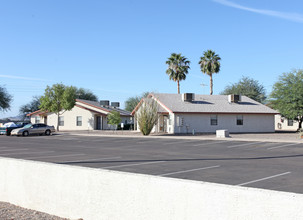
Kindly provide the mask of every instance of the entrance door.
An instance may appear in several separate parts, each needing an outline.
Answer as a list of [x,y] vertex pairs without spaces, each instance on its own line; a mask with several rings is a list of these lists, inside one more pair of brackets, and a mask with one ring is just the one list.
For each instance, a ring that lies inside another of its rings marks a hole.
[[47,124],[47,116],[45,116],[44,119],[44,124],[48,125]]
[[166,133],[167,133],[167,126],[168,120],[168,116],[165,115],[163,118],[163,132]]
[[96,130],[101,130],[101,116],[97,116],[96,119]]
[[159,118],[159,132],[163,132],[166,133],[167,131],[168,116],[166,115],[161,115]]

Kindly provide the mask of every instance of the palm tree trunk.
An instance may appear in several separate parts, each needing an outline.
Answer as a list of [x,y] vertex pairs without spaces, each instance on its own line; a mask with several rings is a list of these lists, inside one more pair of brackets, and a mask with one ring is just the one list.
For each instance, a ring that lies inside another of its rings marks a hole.
[[210,95],[213,95],[213,83],[212,74],[208,75],[210,76]]
[[179,95],[180,93],[180,88],[179,79],[177,82],[178,92]]

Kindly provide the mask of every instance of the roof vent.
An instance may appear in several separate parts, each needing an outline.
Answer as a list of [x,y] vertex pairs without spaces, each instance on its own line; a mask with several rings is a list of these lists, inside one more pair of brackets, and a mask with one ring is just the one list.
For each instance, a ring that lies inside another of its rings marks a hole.
[[241,95],[240,95],[230,94],[232,95],[228,95],[228,102],[231,103],[237,103],[241,101]]
[[120,103],[118,102],[111,102],[111,106],[115,108],[116,108],[120,107]]
[[195,96],[195,94],[193,93],[183,93],[182,96],[182,100],[185,102],[190,102],[194,100]]
[[109,102],[110,104],[109,100],[100,100],[100,105],[103,106],[109,106]]

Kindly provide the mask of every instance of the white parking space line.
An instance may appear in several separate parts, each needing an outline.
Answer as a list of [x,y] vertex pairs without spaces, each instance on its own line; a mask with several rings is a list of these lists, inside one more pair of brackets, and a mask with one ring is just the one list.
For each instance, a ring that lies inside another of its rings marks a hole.
[[198,144],[192,146],[198,146],[209,145],[219,143],[223,143],[223,141],[215,141],[211,142],[204,143]]
[[119,165],[113,166],[103,167],[100,168],[104,169],[111,168],[126,167],[133,166],[144,165],[148,164],[161,163],[166,162],[164,161],[157,161],[153,162],[148,162],[133,164]]
[[95,161],[98,162],[100,160],[106,160],[115,159],[119,159],[122,157],[110,157],[106,158],[98,158],[83,160],[78,160],[64,161],[59,163],[76,163],[87,162],[91,162]]
[[66,154],[64,155],[55,155],[45,156],[29,157],[25,157],[22,159],[36,159],[49,158],[64,157],[70,157],[79,156],[83,156],[87,154]]
[[1,148],[0,152],[7,151],[18,151],[29,150],[27,148],[23,148],[21,149],[6,149],[2,150]]
[[270,179],[281,176],[286,175],[292,173],[290,172],[287,172],[283,173],[267,177],[251,181],[239,184],[238,185],[238,186],[242,186],[257,182],[263,181],[269,179]]
[[200,170],[204,170],[208,169],[217,168],[221,166],[219,165],[215,165],[217,166],[212,166],[200,168],[193,169],[181,171],[174,172],[162,174],[158,176],[166,176],[176,174],[191,172]]
[[33,152],[27,151],[25,152],[12,153],[0,154],[0,156],[2,156],[15,155],[30,154],[37,154],[42,153],[40,154],[47,153],[53,153],[56,151],[41,151]]
[[232,148],[245,146],[257,144],[261,144],[265,142],[255,142],[253,143],[249,143],[234,145],[226,147],[228,148]]
[[184,141],[172,142],[164,143],[161,145],[165,145],[178,144],[189,143],[193,142],[197,142],[197,140],[192,140],[190,141]]
[[268,148],[266,149],[268,150],[281,148],[294,145],[298,145],[300,143],[294,143],[290,144],[287,144],[279,146]]

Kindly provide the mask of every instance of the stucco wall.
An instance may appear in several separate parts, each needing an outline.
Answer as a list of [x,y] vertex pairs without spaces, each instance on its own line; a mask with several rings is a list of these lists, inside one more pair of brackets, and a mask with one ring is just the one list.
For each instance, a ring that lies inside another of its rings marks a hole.
[[[75,106],[71,111],[66,111],[61,115],[59,115],[64,117],[64,126],[60,126],[59,128],[61,131],[70,130],[91,130],[96,129],[96,118],[95,113],[89,111],[79,107]],[[48,113],[47,116],[47,124],[49,125],[53,125],[56,129],[57,125],[57,115],[53,113]],[[107,120],[106,116],[102,116],[100,114],[100,117],[102,117],[101,122],[103,125],[100,127],[104,130],[110,129],[114,129],[114,127],[108,124],[107,125]],[[36,123],[35,120],[36,117],[40,117],[40,123],[45,123],[44,121],[44,117],[42,116],[38,116],[34,115],[32,116],[31,117],[31,123]],[[121,116],[121,122],[125,123],[126,120],[128,122],[126,123],[131,123],[131,117]],[[77,126],[76,119],[77,121],[77,116],[82,116],[82,126]]]
[[288,125],[288,119],[287,119],[283,117],[280,116],[282,115],[275,115],[275,130],[280,131],[296,131],[298,129],[299,123],[297,121],[293,121],[293,125],[291,126]]
[[[258,114],[259,115],[247,114],[238,114],[243,116],[243,125],[236,125],[237,114],[217,114],[218,125],[210,125],[210,114],[175,114],[175,124],[174,129],[175,133],[186,133],[187,131],[191,133],[194,128],[196,132],[211,132],[215,133],[218,129],[227,129],[231,132],[237,133],[252,132],[274,132],[274,115]],[[183,118],[183,126],[177,127],[177,117]]]
[[228,220],[242,219],[249,220],[272,219],[278,220],[293,219],[303,219],[303,195],[299,194],[281,192],[226,185],[153,176],[97,169],[37,162],[6,158],[0,158],[0,195],[1,201],[9,202],[24,207],[72,219],[82,218],[86,220],[107,219],[147,219],[198,220],[202,219],[213,220],[223,219]]
[[[64,126],[60,126],[59,128],[61,131],[68,130],[90,130],[94,129],[94,114],[87,110],[75,106],[71,111],[66,111],[61,115],[59,115],[64,117]],[[53,125],[56,129],[57,125],[57,115],[53,113],[47,115],[47,124],[49,125]],[[82,126],[77,126],[76,123],[76,117],[78,116],[82,116]],[[43,123],[43,121],[40,122]]]

